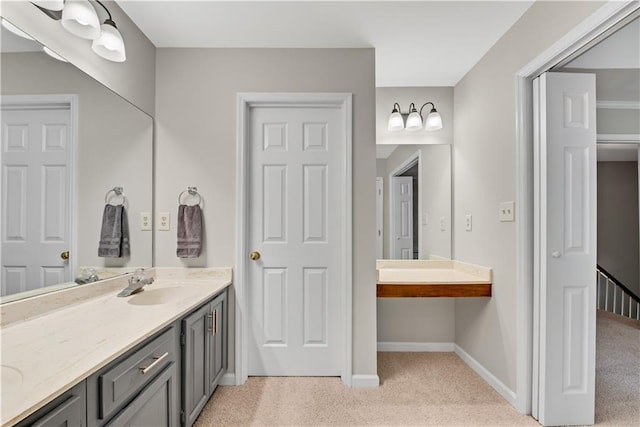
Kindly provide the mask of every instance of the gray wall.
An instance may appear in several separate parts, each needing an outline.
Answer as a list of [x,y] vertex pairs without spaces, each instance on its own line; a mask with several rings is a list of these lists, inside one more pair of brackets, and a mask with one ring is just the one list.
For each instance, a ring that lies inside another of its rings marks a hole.
[[[100,266],[119,267],[152,265],[152,232],[141,231],[139,225],[140,212],[150,212],[152,208],[153,121],[150,117],[72,65],[54,60],[42,52],[30,53],[7,53],[1,55],[1,91],[3,95],[75,94],[78,98],[78,136],[76,157],[77,209],[77,254],[72,254],[77,260],[77,266]],[[101,258],[97,256],[105,193],[114,186],[122,186],[128,200],[128,216],[130,227],[131,256],[127,258]]]
[[[155,265],[170,266],[234,266],[236,214],[235,210],[236,118],[236,96],[238,92],[353,92],[353,239],[353,370],[354,374],[376,375],[375,218],[375,112],[374,49],[157,49],[156,99],[156,163],[155,180],[156,212],[170,211],[175,219],[178,194],[188,186],[197,186],[205,202],[204,211],[205,248],[200,258],[183,262],[175,256],[175,228],[170,232],[157,231]],[[233,365],[234,333],[230,337],[230,360]]]
[[[482,365],[509,389],[516,391],[516,340],[517,336],[516,289],[516,222],[499,222],[498,213],[499,202],[516,200],[516,149],[515,76],[517,72],[600,7],[603,2],[536,2],[489,51],[454,88],[454,152],[453,156],[454,182],[454,209],[453,243],[455,259],[493,267],[493,296],[489,298],[458,298],[455,304],[455,332],[456,344]],[[473,232],[465,232],[465,214],[473,214]]]
[[638,162],[597,162],[597,219],[598,263],[636,294],[640,294],[640,257],[638,197]]
[[[26,0],[0,1],[0,14],[12,23],[74,64],[79,68],[119,94],[150,115],[154,115],[155,91],[155,47],[114,1],[108,0],[104,3],[111,13],[125,42],[127,59],[124,63],[110,62],[92,52],[90,42],[75,36],[65,30],[58,21],[51,19]],[[102,10],[98,12],[100,17],[104,16]]]

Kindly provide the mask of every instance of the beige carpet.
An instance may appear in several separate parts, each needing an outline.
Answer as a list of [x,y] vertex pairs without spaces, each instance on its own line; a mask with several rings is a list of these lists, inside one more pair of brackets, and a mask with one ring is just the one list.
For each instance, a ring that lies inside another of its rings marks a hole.
[[[223,426],[318,426],[322,425],[343,426],[539,426],[533,418],[521,415],[453,353],[378,353],[378,367],[381,384],[379,388],[363,389],[345,388],[337,378],[313,378],[251,377],[245,385],[237,387],[220,386],[195,423],[196,427]],[[630,321],[608,313],[598,312],[597,321],[596,425],[640,426],[640,322]]]
[[331,425],[340,426],[376,425],[393,426],[495,426],[499,425],[514,426],[539,425],[531,417],[521,415],[453,353],[378,353],[378,371],[382,383],[379,388],[347,388],[336,378],[312,378],[252,377],[241,387],[219,387],[195,424],[199,427],[212,426],[305,426]]
[[596,364],[596,425],[625,426],[640,426],[640,322],[628,319],[599,310],[597,315]]

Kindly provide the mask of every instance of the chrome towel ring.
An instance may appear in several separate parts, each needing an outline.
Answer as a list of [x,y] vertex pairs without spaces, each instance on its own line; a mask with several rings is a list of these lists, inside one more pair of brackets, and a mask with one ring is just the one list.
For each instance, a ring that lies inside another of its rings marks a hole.
[[115,187],[112,189],[108,190],[106,194],[105,195],[105,203],[106,205],[109,201],[111,197],[121,197],[121,202],[117,205],[124,205],[126,201],[126,197],[123,190],[123,187]]
[[188,187],[187,190],[182,191],[179,195],[178,198],[178,205],[183,204],[182,199],[183,195],[186,193],[190,196],[194,197],[197,196],[197,203],[194,204],[200,205],[202,201],[202,197],[201,196],[198,192],[196,187]]

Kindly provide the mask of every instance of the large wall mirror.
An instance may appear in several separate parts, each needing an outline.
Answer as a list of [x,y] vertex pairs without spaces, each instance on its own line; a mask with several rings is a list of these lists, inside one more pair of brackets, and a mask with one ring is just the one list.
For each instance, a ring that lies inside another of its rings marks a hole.
[[[376,170],[377,216],[377,259],[423,259],[452,258],[452,198],[452,170],[451,166],[453,93],[452,88],[377,88],[376,128],[377,150]],[[434,102],[443,119],[443,129],[434,132],[401,130],[392,132],[387,129],[387,122],[395,102],[399,103],[402,113],[412,101],[418,105],[428,101]]]
[[[152,214],[153,122],[152,118],[71,64],[44,52],[45,47],[17,29],[4,20],[1,37],[1,73],[0,90],[2,105],[2,161],[1,192],[2,200],[1,295],[4,302],[73,285],[88,267],[94,268],[99,279],[152,265],[152,233],[150,225],[144,227],[141,220],[142,213]],[[129,255],[111,253],[112,257],[98,256],[105,204],[125,206],[130,245]]]

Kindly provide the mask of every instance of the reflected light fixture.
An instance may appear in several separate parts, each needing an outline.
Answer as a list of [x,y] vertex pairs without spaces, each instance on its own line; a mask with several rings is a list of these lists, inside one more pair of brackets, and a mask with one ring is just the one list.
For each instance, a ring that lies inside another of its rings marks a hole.
[[67,60],[52,50],[46,46],[43,46],[43,50],[46,54],[55,59],[62,62],[68,62]]
[[398,103],[394,103],[393,109],[388,121],[388,131],[397,131],[403,129],[410,131],[414,131],[422,129],[423,124],[422,111],[426,105],[431,104],[432,107],[429,114],[426,119],[425,130],[432,131],[442,129],[442,119],[432,102],[427,102],[421,106],[419,112],[413,102],[409,106],[409,113],[402,113]]
[[100,56],[111,61],[118,62],[124,62],[126,59],[125,45],[122,37],[115,24],[109,11],[102,2],[97,1],[105,10],[109,16],[100,27],[101,33],[99,37],[93,41],[92,46],[93,51]]
[[71,33],[81,38],[94,40],[100,36],[100,24],[95,8],[86,0],[67,0],[62,11],[61,23],[64,28]]
[[31,4],[32,3],[41,8],[54,11],[60,11],[63,9],[64,5],[64,0],[31,0]]
[[6,29],[12,33],[22,38],[29,40],[34,41],[34,38],[33,38],[29,35],[14,25],[10,22],[3,18],[2,20],[1,18],[1,25]]

